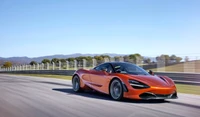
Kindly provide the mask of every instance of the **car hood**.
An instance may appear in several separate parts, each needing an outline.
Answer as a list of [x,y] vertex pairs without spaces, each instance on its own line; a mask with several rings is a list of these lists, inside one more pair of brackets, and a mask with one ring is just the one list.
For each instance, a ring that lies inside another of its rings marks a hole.
[[161,87],[169,87],[173,85],[172,82],[168,81],[170,80],[164,77],[160,78],[160,76],[156,76],[155,74],[155,76],[147,75],[129,75],[130,79],[136,80],[144,83],[150,86]]

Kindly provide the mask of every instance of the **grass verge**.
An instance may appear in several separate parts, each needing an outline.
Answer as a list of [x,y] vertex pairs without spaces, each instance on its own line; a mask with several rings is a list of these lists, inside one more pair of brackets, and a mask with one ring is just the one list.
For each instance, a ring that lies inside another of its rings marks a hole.
[[200,95],[200,86],[190,85],[180,84],[176,84],[177,90],[178,92],[182,93],[193,94]]
[[[178,92],[182,93],[193,94],[200,95],[200,86],[190,85],[180,84],[176,84],[176,85]],[[72,76],[59,75],[55,75],[41,74],[12,74],[15,75],[32,76],[38,77],[49,78],[53,78],[60,79],[71,80]]]

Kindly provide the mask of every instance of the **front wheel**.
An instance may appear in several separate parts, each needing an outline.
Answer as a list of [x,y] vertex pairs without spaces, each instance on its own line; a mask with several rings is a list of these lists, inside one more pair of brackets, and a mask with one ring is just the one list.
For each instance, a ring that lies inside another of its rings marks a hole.
[[80,78],[76,75],[75,75],[72,80],[73,90],[76,92],[80,92],[81,91],[80,82]]
[[109,91],[110,89],[110,94],[113,99],[116,100],[121,100],[123,97],[123,87],[121,81],[117,79],[115,79],[111,82],[110,87]]

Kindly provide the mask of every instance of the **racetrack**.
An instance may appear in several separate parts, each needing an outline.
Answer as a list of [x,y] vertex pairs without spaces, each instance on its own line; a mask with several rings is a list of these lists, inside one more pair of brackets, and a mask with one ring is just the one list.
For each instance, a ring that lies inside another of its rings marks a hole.
[[120,101],[113,101],[109,96],[98,93],[93,92],[75,93],[72,91],[71,84],[71,80],[64,80],[48,78],[41,78],[25,76],[4,75],[0,74],[0,117],[200,117],[200,96],[185,94],[178,94],[179,99],[173,100],[166,100],[165,102],[151,101],[126,100]]

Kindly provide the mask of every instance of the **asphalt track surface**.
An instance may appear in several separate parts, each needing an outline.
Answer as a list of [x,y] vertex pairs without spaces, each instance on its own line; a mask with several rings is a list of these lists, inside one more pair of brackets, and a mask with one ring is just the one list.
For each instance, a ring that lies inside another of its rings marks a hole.
[[200,96],[194,95],[182,94],[178,94],[179,98],[174,100],[167,100],[163,102],[159,101],[144,101],[132,100],[126,99],[122,101],[113,101],[109,96],[91,91],[82,93],[74,93],[71,87],[71,80],[63,80],[48,78],[41,78],[25,76],[19,76],[0,74],[0,117],[200,117]]

